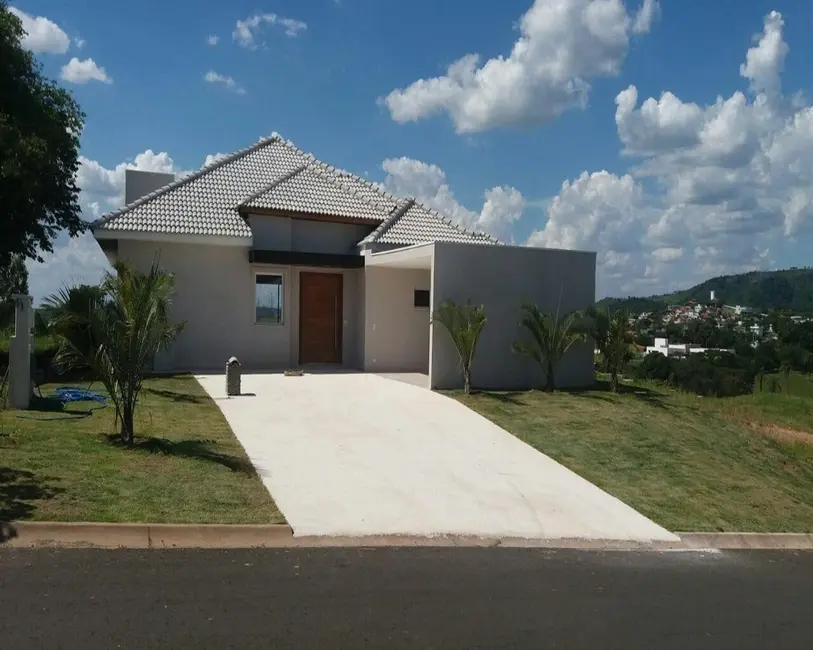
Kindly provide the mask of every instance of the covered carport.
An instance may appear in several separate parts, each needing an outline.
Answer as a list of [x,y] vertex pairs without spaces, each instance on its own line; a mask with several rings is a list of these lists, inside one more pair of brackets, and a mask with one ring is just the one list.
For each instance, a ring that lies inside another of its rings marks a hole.
[[[525,334],[519,326],[521,304],[532,301],[544,311],[565,313],[593,305],[595,300],[595,253],[514,246],[450,242],[436,242],[369,254],[365,261],[365,370],[377,372],[427,372],[429,385],[433,389],[461,388],[462,378],[458,357],[444,326],[431,324],[431,313],[446,299],[484,305],[488,321],[478,344],[473,366],[473,385],[483,389],[522,390],[541,386],[545,378],[541,368],[531,360],[512,351],[512,344]],[[557,385],[561,387],[587,386],[593,381],[593,347],[583,343],[572,348],[557,369]],[[428,307],[415,307],[419,291],[429,290]]]

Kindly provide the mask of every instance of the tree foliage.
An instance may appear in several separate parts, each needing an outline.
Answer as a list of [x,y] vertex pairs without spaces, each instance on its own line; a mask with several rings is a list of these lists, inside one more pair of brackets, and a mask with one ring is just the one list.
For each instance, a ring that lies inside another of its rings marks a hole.
[[530,335],[529,339],[515,342],[513,346],[514,351],[532,357],[545,371],[546,382],[544,388],[545,392],[553,392],[556,386],[555,377],[556,368],[563,357],[574,344],[584,341],[586,337],[586,332],[582,313],[573,312],[560,316],[558,309],[555,314],[542,312],[537,305],[528,302],[522,306],[522,315],[519,323]]
[[13,324],[14,313],[15,309],[12,296],[16,294],[28,294],[28,272],[22,256],[14,255],[8,258],[5,264],[0,263],[0,330],[8,327]]
[[464,380],[464,390],[467,395],[471,392],[471,380],[473,360],[479,338],[487,322],[486,314],[483,306],[472,305],[470,301],[464,305],[459,305],[449,299],[442,302],[432,316],[432,321],[442,325],[450,335],[461,364]]
[[619,384],[618,378],[625,365],[633,356],[632,346],[634,342],[635,332],[629,322],[629,315],[624,311],[617,311],[613,312],[609,309],[592,308],[588,309],[588,331],[602,355],[603,370],[610,374],[610,390],[617,393]]
[[59,337],[61,345],[54,362],[69,369],[90,369],[104,384],[116,409],[116,417],[121,423],[120,435],[123,442],[132,444],[134,436],[134,415],[144,378],[152,366],[155,356],[168,348],[184,327],[185,323],[172,324],[168,316],[174,287],[173,276],[161,270],[155,261],[148,273],[141,273],[122,263],[115,264],[115,274],[108,273],[100,287],[67,287],[46,300],[52,331]]
[[3,234],[0,238],[0,266],[7,265],[12,255],[20,255],[26,258],[40,259],[40,251],[52,251],[52,241],[63,229],[73,236],[87,229],[87,223],[81,218],[75,177],[79,166],[78,156],[79,138],[83,127],[84,115],[70,93],[42,75],[40,64],[20,45],[24,33],[20,20],[10,12],[4,0],[0,0],[0,222]]

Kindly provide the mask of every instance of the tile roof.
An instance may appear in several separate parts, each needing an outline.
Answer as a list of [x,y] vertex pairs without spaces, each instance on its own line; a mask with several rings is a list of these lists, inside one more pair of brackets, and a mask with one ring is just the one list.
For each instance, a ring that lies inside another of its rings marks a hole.
[[362,243],[412,244],[438,240],[489,243],[499,243],[487,235],[465,231],[414,200],[394,196],[377,185],[350,173],[327,165],[275,133],[250,147],[237,152],[213,164],[142,197],[118,211],[105,216],[93,224],[94,230],[223,236],[249,238],[253,233],[241,213],[260,208],[367,219],[380,225]]
[[268,185],[273,179],[291,171],[305,162],[302,156],[281,142],[279,136],[273,135],[249,148],[237,152],[203,169],[144,196],[118,211],[104,217],[94,224],[94,229],[179,234],[215,235],[251,238],[252,231],[237,209],[239,203],[257,189]]
[[473,232],[462,229],[436,212],[413,200],[402,205],[402,211],[397,217],[384,222],[369,236],[364,241],[368,243],[376,242],[386,244],[410,245],[434,241],[458,242],[490,244],[499,244],[497,240],[484,233]]
[[244,208],[264,208],[366,219],[370,219],[378,222],[387,217],[395,200],[386,200],[383,196],[375,197],[357,187],[342,181],[340,177],[314,164],[310,164],[299,168],[281,182],[275,182],[241,204]]

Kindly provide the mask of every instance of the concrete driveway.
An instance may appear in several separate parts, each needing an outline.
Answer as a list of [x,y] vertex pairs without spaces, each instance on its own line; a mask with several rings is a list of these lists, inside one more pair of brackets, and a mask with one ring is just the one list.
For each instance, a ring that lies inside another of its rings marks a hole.
[[217,403],[297,536],[325,535],[354,536],[394,534],[435,535],[443,534],[557,539],[676,540],[675,536],[613,497],[454,400],[422,388],[375,375],[338,373],[285,377],[281,374],[244,374],[242,392],[254,394],[226,399],[224,375],[199,375],[198,380]]

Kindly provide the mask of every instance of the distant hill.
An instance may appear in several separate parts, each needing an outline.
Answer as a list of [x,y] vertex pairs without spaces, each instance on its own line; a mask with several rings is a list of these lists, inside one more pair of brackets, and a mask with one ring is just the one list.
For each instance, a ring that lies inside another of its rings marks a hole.
[[646,297],[614,298],[605,298],[598,302],[600,306],[610,306],[613,310],[624,309],[632,313],[638,313],[658,310],[674,304],[684,304],[692,300],[705,304],[710,303],[710,292],[715,290],[715,299],[729,305],[743,305],[762,311],[774,309],[788,309],[796,312],[813,313],[813,268],[793,268],[788,270],[774,271],[760,271],[713,278],[689,289],[668,294]]

